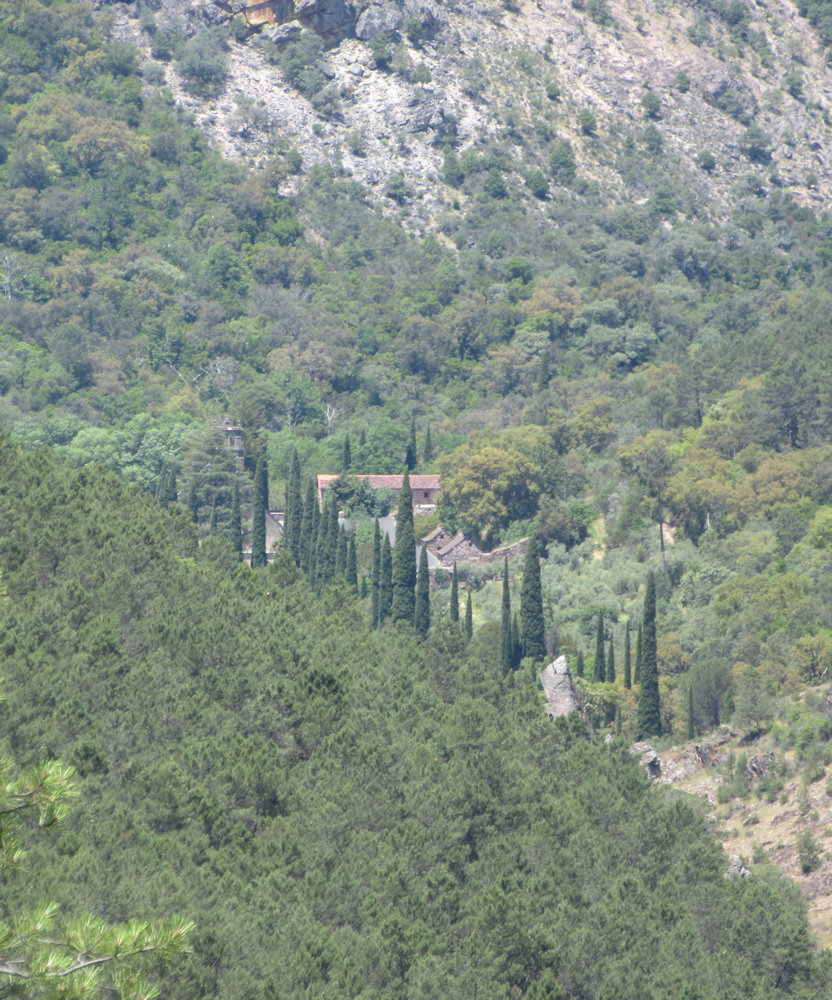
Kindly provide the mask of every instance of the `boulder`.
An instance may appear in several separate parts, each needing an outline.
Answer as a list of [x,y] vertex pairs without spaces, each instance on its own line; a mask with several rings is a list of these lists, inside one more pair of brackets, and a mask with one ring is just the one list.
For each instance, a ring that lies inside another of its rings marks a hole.
[[552,719],[576,712],[580,713],[584,720],[588,724],[584,707],[579,696],[565,655],[562,655],[546,666],[540,675],[540,682],[546,697],[546,711]]

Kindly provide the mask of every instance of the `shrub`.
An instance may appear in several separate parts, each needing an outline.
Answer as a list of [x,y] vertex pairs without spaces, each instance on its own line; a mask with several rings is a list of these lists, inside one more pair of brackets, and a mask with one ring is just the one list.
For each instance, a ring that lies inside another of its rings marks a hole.
[[820,848],[810,830],[805,830],[800,836],[797,843],[798,859],[801,870],[804,874],[808,874],[817,869],[820,865],[821,860],[820,853]]
[[578,113],[578,125],[582,133],[589,135],[594,134],[597,128],[597,120],[591,109],[585,108]]

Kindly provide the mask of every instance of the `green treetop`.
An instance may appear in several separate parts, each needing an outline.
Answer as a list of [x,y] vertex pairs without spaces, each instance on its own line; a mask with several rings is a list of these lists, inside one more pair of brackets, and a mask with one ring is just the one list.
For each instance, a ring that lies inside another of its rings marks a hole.
[[408,474],[405,470],[399,498],[396,526],[396,538],[393,556],[393,600],[391,616],[394,622],[403,621],[412,622],[415,607],[416,561],[416,548],[413,521],[412,493]]
[[606,664],[603,623],[603,617],[599,613],[596,632],[595,658],[593,668],[593,681],[597,683],[605,682],[606,676]]
[[415,597],[414,620],[414,626],[418,634],[423,637],[427,635],[430,625],[430,614],[429,585],[430,581],[426,546],[422,545],[420,552]]
[[648,574],[643,616],[643,643],[638,706],[637,735],[638,739],[661,735],[661,725],[660,702],[657,663],[656,632],[656,602],[655,577],[652,572]]
[[511,610],[509,584],[508,562],[505,556],[502,580],[501,625],[501,634],[500,661],[502,674],[506,675],[511,671],[513,664],[512,633]]
[[528,548],[524,565],[524,572],[521,590],[521,603],[520,614],[522,634],[523,655],[536,660],[544,660],[546,653],[545,636],[540,569],[536,539],[533,533],[529,539]]
[[450,620],[453,622],[459,622],[459,606],[458,575],[457,564],[455,560],[453,567],[451,583],[450,600]]

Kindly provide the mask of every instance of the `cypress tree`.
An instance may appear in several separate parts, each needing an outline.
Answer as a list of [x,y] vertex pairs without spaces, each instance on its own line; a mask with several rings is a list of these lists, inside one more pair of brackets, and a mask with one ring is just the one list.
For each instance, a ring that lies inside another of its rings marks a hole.
[[388,535],[385,534],[381,541],[381,565],[379,595],[379,625],[391,615],[393,594],[392,573],[392,560],[393,554]]
[[583,654],[580,649],[577,654],[576,671],[576,676],[582,678],[584,677],[585,669]]
[[229,532],[232,545],[237,555],[239,561],[242,559],[242,522],[239,485],[235,480],[233,491],[231,518],[229,526]]
[[430,625],[429,573],[426,545],[422,545],[420,552],[415,597],[414,620],[414,626],[418,634],[424,638],[428,633]]
[[335,576],[341,576],[346,580],[346,570],[348,546],[345,528],[343,524],[338,527],[336,542]]
[[629,622],[626,627],[625,636],[624,661],[623,671],[623,681],[625,689],[631,689],[631,644]]
[[687,738],[692,740],[695,736],[694,702],[694,694],[693,685],[689,683],[688,688],[687,715]]
[[518,621],[517,611],[512,614],[511,625],[511,638],[510,642],[511,648],[511,663],[512,669],[517,669],[520,665],[523,655],[521,631]]
[[411,419],[409,438],[405,458],[405,466],[407,471],[411,471],[415,468],[417,461],[417,450],[415,426],[415,418]]
[[660,701],[657,665],[656,630],[656,598],[654,573],[648,574],[643,614],[643,635],[642,658],[640,670],[640,688],[638,704],[637,739],[661,735],[661,724]]
[[525,563],[521,593],[520,619],[521,623],[523,655],[536,660],[543,660],[546,654],[545,637],[540,570],[537,546],[535,535],[533,533],[529,539]]
[[348,539],[346,570],[346,582],[358,593],[358,584],[357,557],[355,539],[355,531],[350,531]]
[[450,620],[453,622],[459,622],[459,605],[458,582],[458,574],[456,561],[454,561],[451,584],[450,603]]
[[593,681],[597,683],[605,681],[606,675],[605,650],[603,632],[603,617],[599,613],[596,632],[596,638],[595,657],[593,669]]
[[362,600],[366,599],[367,595],[367,581],[366,574],[362,573],[360,580],[359,596]]
[[209,535],[214,536],[217,532],[217,526],[218,522],[217,517],[217,508],[216,497],[214,497],[211,506],[211,512],[209,526]]
[[300,464],[297,450],[294,448],[286,492],[286,510],[284,527],[283,546],[291,555],[296,565],[300,565],[301,559],[301,539],[303,512],[303,503]]
[[378,518],[374,520],[373,538],[371,592],[371,624],[373,629],[377,628],[380,622],[380,587],[381,565],[381,533]]
[[307,577],[311,582],[314,563],[314,548],[316,543],[318,507],[314,482],[309,478],[304,496],[299,541],[299,565]]
[[634,674],[633,679],[634,683],[640,683],[641,677],[641,669],[643,653],[643,623],[639,622],[637,637],[635,664]]
[[396,523],[396,538],[393,556],[393,600],[391,616],[394,622],[403,621],[412,622],[415,607],[416,561],[416,548],[413,521],[412,494],[408,472],[405,471],[400,493]]
[[199,502],[196,483],[192,481],[190,486],[188,504],[189,509],[193,523],[197,524],[199,521]]
[[501,627],[500,639],[501,643],[500,652],[500,661],[502,674],[506,675],[513,669],[512,623],[511,614],[508,565],[507,558],[505,556],[502,581]]
[[467,594],[465,618],[465,627],[467,639],[471,642],[473,635],[473,618],[471,592],[469,590]]
[[613,636],[612,632],[611,632],[606,665],[606,675],[605,679],[607,683],[614,683],[616,678],[615,662]]
[[156,495],[162,505],[166,507],[177,500],[178,494],[176,476],[174,469],[166,460],[162,466],[157,484]]
[[433,451],[430,426],[427,427],[423,455],[425,465],[433,460]]
[[267,487],[266,459],[261,456],[257,461],[254,478],[254,493],[252,517],[252,543],[251,568],[265,566],[267,562],[265,547],[266,542],[265,519],[268,500]]
[[348,432],[347,434],[346,432],[344,440],[342,454],[342,472],[348,472],[352,464],[350,440]]

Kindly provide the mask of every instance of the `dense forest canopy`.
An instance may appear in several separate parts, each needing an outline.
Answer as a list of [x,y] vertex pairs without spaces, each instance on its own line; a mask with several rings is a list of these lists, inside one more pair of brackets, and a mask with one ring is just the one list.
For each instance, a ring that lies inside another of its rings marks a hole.
[[[744,170],[717,207],[693,179],[721,169],[706,149],[689,162],[663,153],[664,106],[644,94],[642,121],[582,118],[578,144],[553,77],[529,101],[532,118],[507,110],[503,127],[462,138],[447,120],[432,226],[416,232],[407,205],[427,197],[400,177],[371,192],[337,157],[309,164],[279,131],[257,165],[222,159],[165,82],[171,66],[194,95],[221,95],[230,45],[257,44],[236,21],[187,34],[138,9],[141,48],[117,33],[115,13],[68,0],[0,3],[0,421],[0,564],[9,599],[0,608],[6,700],[1,738],[22,764],[59,757],[81,775],[81,809],[31,843],[27,869],[4,873],[3,917],[35,896],[94,911],[108,921],[180,913],[197,922],[193,954],[165,972],[170,996],[617,996],[823,996],[826,958],[813,955],[799,895],[758,864],[751,879],[732,880],[695,807],[654,790],[621,747],[643,728],[642,629],[647,603],[654,621],[648,660],[655,669],[656,734],[694,737],[729,719],[754,737],[766,732],[818,780],[832,759],[830,705],[811,691],[829,682],[832,663],[832,346],[832,217],[780,184],[768,158],[769,138],[750,115],[740,148]],[[443,477],[437,514],[414,521],[415,538],[442,524],[487,548],[533,536],[534,561],[461,566],[419,585],[419,631],[395,620],[394,553],[373,537],[372,516],[387,514],[397,498],[361,491],[348,473],[400,473],[406,468]],[[614,740],[605,747],[545,718],[535,680],[543,644],[569,655],[593,723]],[[265,55],[325,123],[337,119],[339,97],[328,83],[324,41],[309,28]],[[715,37],[767,59],[742,2],[706,4]],[[287,512],[287,539],[268,568],[239,564],[244,542],[266,561],[259,519],[268,507]],[[372,45],[375,72],[404,74],[400,46],[424,41],[413,24]],[[339,535],[337,510],[307,502],[315,472],[344,473],[337,492],[355,533]],[[750,114],[730,88],[711,103],[728,121]],[[826,3],[798,5],[826,45]],[[225,420],[243,427],[244,463],[226,446]],[[241,101],[239,129],[256,128],[257,105]],[[606,26],[608,4],[586,3],[587,18]],[[534,655],[524,658],[523,623],[534,620]],[[527,52],[518,71],[536,81],[537,55]],[[785,776],[776,773],[759,793],[779,795]],[[472,59],[468,88],[485,86]]]

